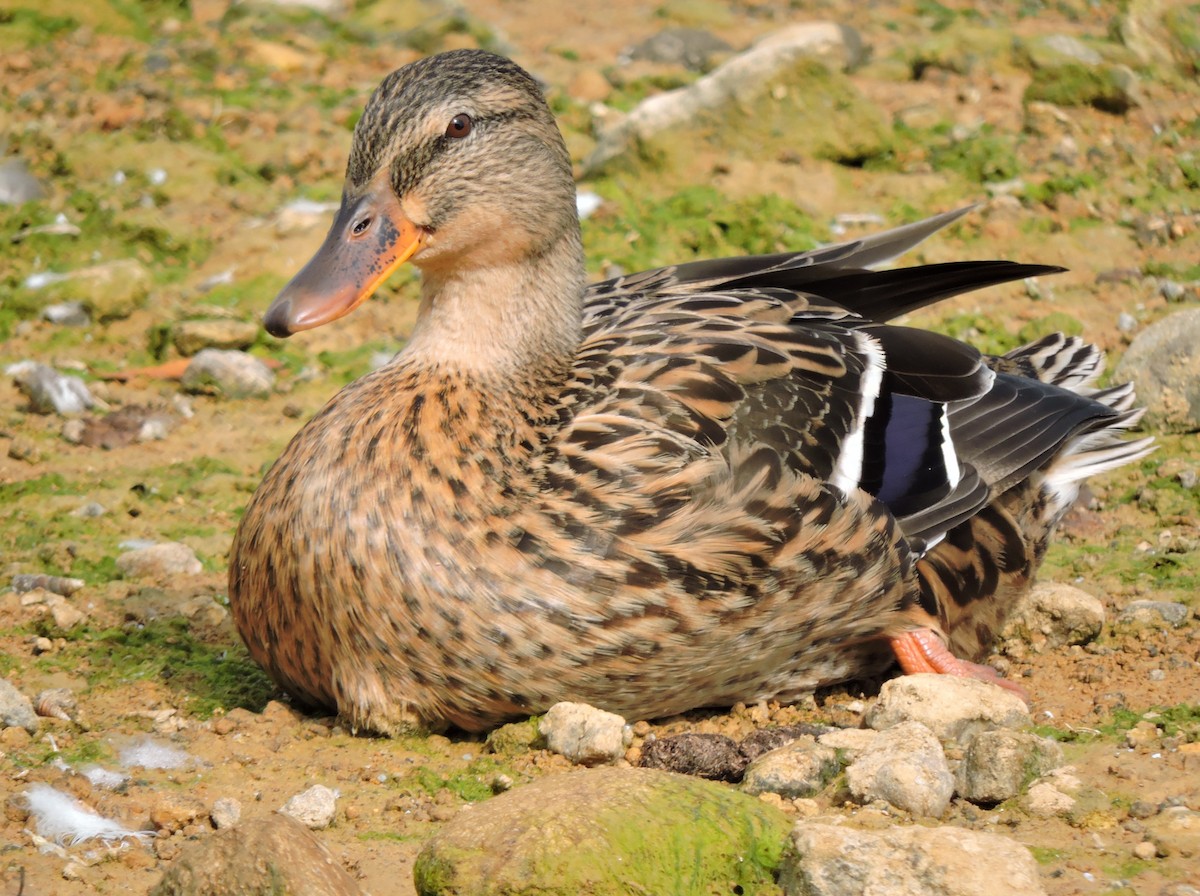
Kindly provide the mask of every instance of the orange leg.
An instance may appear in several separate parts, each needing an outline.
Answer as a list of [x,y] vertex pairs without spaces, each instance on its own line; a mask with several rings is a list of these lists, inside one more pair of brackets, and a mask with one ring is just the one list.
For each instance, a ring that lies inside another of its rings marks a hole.
[[941,638],[930,628],[921,628],[890,637],[889,641],[903,672],[909,674],[926,672],[953,675],[978,679],[996,684],[1015,693],[1029,704],[1029,697],[1025,690],[1015,683],[1003,678],[993,668],[960,659],[951,654]]

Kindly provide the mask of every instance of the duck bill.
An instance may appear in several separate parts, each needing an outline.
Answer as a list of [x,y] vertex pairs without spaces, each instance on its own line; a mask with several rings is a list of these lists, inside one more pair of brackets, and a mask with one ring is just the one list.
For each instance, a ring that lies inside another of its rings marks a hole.
[[369,298],[391,273],[415,254],[424,244],[424,232],[405,215],[390,187],[382,185],[357,200],[344,199],[325,241],[312,258],[276,297],[264,316],[264,327],[272,335],[282,337],[326,324],[348,314]]

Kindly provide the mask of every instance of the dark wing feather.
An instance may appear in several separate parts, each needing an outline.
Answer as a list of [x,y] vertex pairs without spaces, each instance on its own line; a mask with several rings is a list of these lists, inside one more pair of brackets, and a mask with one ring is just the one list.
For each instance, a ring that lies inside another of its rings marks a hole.
[[599,282],[589,288],[590,311],[598,316],[629,301],[632,297],[652,293],[684,293],[783,290],[796,294],[811,293],[870,320],[884,322],[946,298],[983,287],[1063,270],[1057,267],[1000,261],[958,262],[876,271],[867,268],[890,261],[970,211],[967,207],[862,238],[802,252],[703,260],[636,273]]
[[975,465],[998,494],[1049,462],[1067,440],[1081,433],[1110,425],[1120,416],[1118,412],[1100,402],[1054,385],[999,372],[991,389],[977,400],[950,408],[950,431],[960,457]]
[[1089,361],[1084,348],[1057,343],[1038,344],[1001,359],[985,358],[971,346],[942,335],[882,322],[959,292],[1058,269],[996,261],[956,263],[882,271],[866,270],[906,250],[967,211],[963,209],[863,239],[798,253],[696,262],[605,281],[590,288],[584,319],[585,335],[574,392],[586,391],[579,404],[591,421],[636,407],[644,425],[670,434],[654,437],[694,460],[694,451],[718,451],[740,476],[738,467],[806,474],[846,489],[861,488],[884,502],[918,551],[977,513],[991,499],[1045,464],[1075,435],[1111,424],[1117,411],[1079,394],[1020,375],[1025,369],[1058,362],[1078,380]]

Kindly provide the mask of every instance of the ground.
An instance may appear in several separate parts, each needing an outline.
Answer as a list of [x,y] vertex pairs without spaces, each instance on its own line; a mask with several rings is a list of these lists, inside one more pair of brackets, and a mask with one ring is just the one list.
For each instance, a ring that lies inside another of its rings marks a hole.
[[[0,13],[0,123],[9,156],[21,156],[49,190],[44,201],[0,209],[0,233],[15,240],[0,257],[0,365],[33,358],[81,373],[109,407],[165,407],[175,416],[166,439],[104,449],[63,440],[63,418],[33,413],[7,377],[0,385],[0,572],[74,575],[87,584],[68,600],[87,617],[70,627],[14,592],[0,593],[0,674],[28,694],[68,687],[79,705],[29,737],[14,727],[0,736],[0,894],[146,893],[190,837],[204,836],[215,799],[239,799],[244,816],[270,811],[312,783],[339,790],[338,817],[321,838],[371,893],[410,893],[412,861],[422,841],[466,802],[485,798],[504,775],[514,783],[569,770],[565,760],[531,748],[490,753],[482,739],[455,734],[387,740],[356,737],[332,720],[297,713],[250,662],[223,612],[228,540],[264,468],[334,390],[401,345],[414,312],[414,275],[404,273],[347,321],[281,342],[259,334],[251,351],[277,364],[277,389],[264,400],[181,395],[175,380],[111,375],[176,359],[170,326],[196,316],[252,321],[319,242],[329,215],[280,215],[291,200],[336,200],[352,125],[375,82],[423,51],[481,43],[508,51],[545,81],[577,162],[589,153],[599,100],[616,110],[696,76],[674,67],[615,62],[624,48],[669,26],[707,27],[737,48],[790,22],[829,19],[858,28],[873,53],[850,80],[892,125],[888,151],[850,164],[804,158],[731,159],[700,146],[695,154],[707,177],[615,175],[582,183],[607,200],[584,229],[593,274],[724,252],[785,250],[978,201],[981,210],[911,255],[914,262],[999,256],[1066,266],[1070,273],[958,299],[913,319],[996,350],[1062,326],[1119,355],[1133,332],[1196,299],[1200,186],[1196,157],[1200,95],[1191,77],[1168,64],[1138,67],[1140,102],[1125,111],[1026,102],[1031,76],[1010,51],[1014,43],[1056,33],[1104,41],[1119,10],[1073,2],[703,3],[579,0],[571,4],[485,0],[466,4],[469,15],[430,14],[430,6],[365,2],[338,18],[208,0],[143,4],[10,1]],[[1199,504],[1194,435],[1160,434],[1156,455],[1096,481],[1054,545],[1042,577],[1079,586],[1103,599],[1110,619],[1098,641],[1066,650],[1013,649],[995,661],[1029,691],[1040,732],[1058,738],[1089,792],[1086,812],[1037,820],[1008,805],[987,811],[956,802],[947,821],[1006,833],[1035,849],[1048,893],[1156,893],[1176,882],[1200,886],[1194,856],[1134,857],[1144,813],[1170,801],[1200,810],[1200,626],[1195,619]],[[70,789],[134,827],[156,822],[160,836],[109,855],[75,847],[72,862],[33,849],[17,794],[39,779]],[[660,736],[688,730],[742,733],[771,721],[858,725],[871,683],[821,692],[811,703],[696,713],[639,727]],[[94,791],[58,766],[114,765],[124,746],[148,734],[188,751],[193,763],[177,770],[137,770],[121,792]],[[150,583],[120,577],[114,559],[129,539],[184,541],[199,555],[203,572]],[[31,289],[24,279],[39,270],[65,271],[133,257],[137,276]],[[1191,611],[1182,627],[1115,625],[1120,609],[1138,598],[1183,602]],[[98,320],[86,329],[51,325],[37,316],[47,302],[86,297]],[[80,235],[22,234],[63,214]],[[108,509],[98,518],[71,514],[89,501]],[[838,214],[877,216],[868,228]],[[828,808],[841,806],[836,788],[821,798]]]

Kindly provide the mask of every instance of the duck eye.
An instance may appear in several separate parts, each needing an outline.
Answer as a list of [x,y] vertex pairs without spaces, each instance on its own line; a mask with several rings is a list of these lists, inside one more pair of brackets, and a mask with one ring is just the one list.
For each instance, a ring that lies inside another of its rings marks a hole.
[[473,123],[471,117],[465,113],[459,113],[452,118],[445,131],[445,136],[458,139],[464,138],[471,133]]
[[358,220],[352,225],[352,235],[357,236],[363,234],[370,226],[372,222],[372,218],[368,216]]

